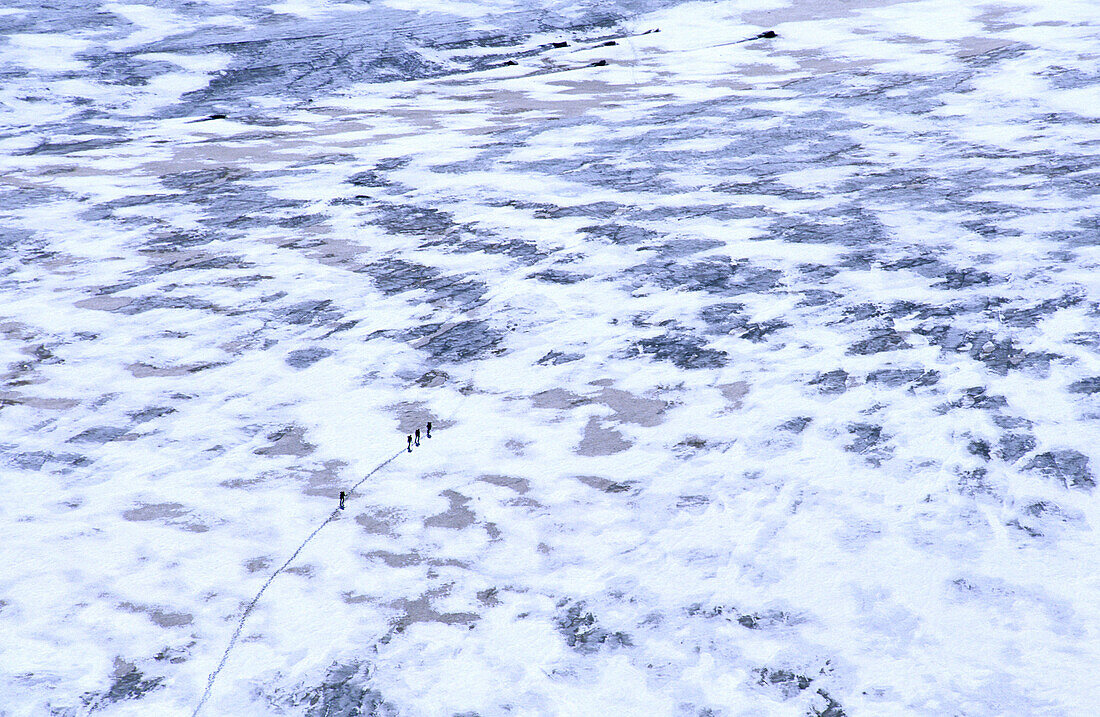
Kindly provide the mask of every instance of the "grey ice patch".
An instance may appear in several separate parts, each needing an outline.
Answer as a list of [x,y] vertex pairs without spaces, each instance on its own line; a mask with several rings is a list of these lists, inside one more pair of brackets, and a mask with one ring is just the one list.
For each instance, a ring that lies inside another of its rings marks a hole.
[[297,369],[304,369],[323,359],[333,355],[333,351],[329,349],[321,347],[313,347],[305,349],[300,349],[289,352],[285,360],[288,365]]
[[600,419],[596,417],[590,417],[585,429],[584,435],[580,443],[574,451],[578,454],[584,456],[605,456],[624,451],[630,448],[632,444],[624,439],[621,433],[614,429],[602,427]]
[[1088,491],[1095,487],[1095,480],[1089,468],[1089,458],[1076,450],[1066,449],[1044,452],[1036,456],[1023,468],[1036,471],[1045,477],[1059,481],[1065,488],[1076,488]]
[[448,499],[450,506],[447,511],[427,518],[423,521],[424,527],[439,527],[458,530],[468,527],[476,522],[476,514],[467,507],[471,499],[452,490],[445,490],[440,494]]
[[314,451],[315,447],[304,440],[304,428],[292,427],[268,434],[267,440],[272,441],[271,445],[257,449],[253,452],[258,455],[271,456],[283,456],[288,455],[300,457],[308,455]]

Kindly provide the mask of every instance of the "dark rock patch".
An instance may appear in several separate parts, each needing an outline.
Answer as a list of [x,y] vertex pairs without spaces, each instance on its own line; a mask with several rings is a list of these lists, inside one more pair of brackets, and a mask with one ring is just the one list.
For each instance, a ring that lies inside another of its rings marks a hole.
[[578,360],[583,358],[583,354],[560,352],[552,350],[536,361],[537,365],[558,365]]
[[705,347],[705,341],[685,333],[669,333],[662,336],[637,340],[634,345],[635,352],[660,361],[668,361],[682,369],[699,369],[718,368],[726,365],[729,356],[726,352]]
[[114,427],[102,426],[87,429],[69,439],[67,442],[76,443],[101,444],[118,440],[127,434],[128,429],[120,427]]
[[809,382],[809,385],[816,386],[820,393],[828,395],[834,395],[843,393],[847,390],[849,374],[842,369],[835,369],[835,370],[820,374]]
[[759,677],[758,685],[775,687],[781,694],[783,699],[788,699],[809,687],[813,679],[785,670],[772,670],[765,667],[754,671]]
[[790,326],[790,324],[782,320],[776,319],[759,323],[749,323],[745,325],[745,331],[738,337],[757,343],[766,341],[769,334],[779,330]]
[[452,490],[446,490],[441,493],[450,503],[448,510],[436,515],[427,518],[423,521],[424,527],[439,527],[457,530],[461,530],[468,527],[476,522],[476,514],[467,507],[471,499]]
[[870,337],[852,344],[846,352],[850,355],[867,355],[889,351],[912,348],[893,328],[880,328],[872,331]]
[[136,423],[145,423],[176,412],[176,408],[155,406],[135,412],[129,414],[130,418]]
[[808,417],[795,417],[783,423],[778,426],[779,429],[799,434],[812,422],[812,418]]
[[305,713],[307,717],[396,717],[399,713],[397,707],[385,700],[380,692],[368,688],[369,676],[359,665],[353,664],[344,665],[333,663],[321,684],[309,689],[294,703],[307,706]]
[[1063,449],[1042,453],[1036,456],[1023,468],[1036,471],[1045,477],[1059,481],[1065,488],[1075,488],[1088,491],[1095,487],[1095,480],[1089,468],[1089,458],[1083,454],[1073,449]]
[[491,352],[496,350],[503,338],[501,333],[492,328],[486,321],[472,320],[456,324],[440,332],[443,324],[430,324],[422,326],[410,333],[414,336],[430,335],[424,343],[420,343],[417,347],[429,353],[434,359],[443,362],[459,363],[483,357]]
[[1069,385],[1068,389],[1070,393],[1087,394],[1092,394],[1100,392],[1100,376],[1095,377],[1091,377],[1079,380]]
[[304,369],[323,359],[333,355],[333,351],[329,349],[321,347],[311,347],[313,348],[300,349],[289,352],[285,360],[288,365],[296,369]]
[[569,607],[556,621],[557,628],[569,647],[581,653],[590,654],[597,652],[605,647],[612,648],[632,646],[632,641],[626,633],[609,631],[599,626],[596,617],[590,612],[585,610],[584,602],[578,602]]
[[891,388],[895,388],[910,383],[920,386],[936,385],[940,378],[940,374],[935,370],[912,369],[879,369],[868,374],[866,379],[867,383],[879,383]]
[[1037,443],[1035,437],[1029,434],[1013,434],[1012,433],[1002,435],[999,442],[999,448],[998,453],[1001,459],[1006,462],[1012,463],[1016,461],[1026,454],[1035,449]]
[[298,428],[287,428],[272,433],[267,436],[267,440],[272,441],[271,445],[257,449],[253,452],[258,455],[273,456],[291,455],[300,457],[314,452],[315,447],[304,440],[304,429]]

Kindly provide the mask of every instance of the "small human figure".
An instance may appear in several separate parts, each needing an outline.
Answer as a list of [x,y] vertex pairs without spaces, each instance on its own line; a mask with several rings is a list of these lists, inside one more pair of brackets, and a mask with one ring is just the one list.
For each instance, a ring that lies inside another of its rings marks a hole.
[[420,430],[419,428],[415,430],[415,434],[414,445],[419,447],[420,443]]
[[431,438],[431,436],[432,422],[428,421],[430,422],[427,422],[426,431],[426,436],[427,438]]
[[345,508],[345,495],[346,497],[345,491],[340,491],[339,496],[339,509],[342,510]]
[[407,451],[411,453],[412,451],[413,436],[409,434],[407,438],[408,442],[407,447]]

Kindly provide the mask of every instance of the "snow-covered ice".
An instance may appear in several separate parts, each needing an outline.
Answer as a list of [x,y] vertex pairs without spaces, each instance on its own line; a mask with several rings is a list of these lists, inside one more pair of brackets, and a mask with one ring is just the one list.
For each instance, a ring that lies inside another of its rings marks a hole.
[[[373,2],[12,3],[0,12],[0,641],[0,715],[190,715],[259,588],[336,509],[338,495],[378,467],[255,602],[201,712],[210,715],[1087,715],[1100,699],[1100,513],[1095,492],[1100,455],[1100,161],[1100,6],[1091,0],[964,2],[933,0],[552,3],[384,0]],[[404,437],[431,420],[434,433],[408,454]]]

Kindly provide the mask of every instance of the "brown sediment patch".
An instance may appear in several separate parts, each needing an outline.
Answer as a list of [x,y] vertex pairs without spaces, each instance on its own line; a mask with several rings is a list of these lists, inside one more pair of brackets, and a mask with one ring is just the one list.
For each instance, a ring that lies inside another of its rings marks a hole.
[[269,556],[262,556],[248,560],[244,564],[245,569],[250,573],[253,573],[266,570],[270,567],[272,560]]
[[387,535],[393,535],[392,527],[402,520],[403,516],[400,512],[392,509],[375,508],[355,516],[355,520],[368,534]]
[[467,507],[471,499],[453,490],[445,490],[440,494],[447,498],[450,503],[448,510],[425,519],[423,523],[425,527],[440,527],[457,530],[468,527],[476,522],[476,514]]
[[193,615],[185,612],[173,612],[158,607],[127,602],[121,602],[118,607],[123,610],[133,613],[146,613],[150,620],[161,627],[179,627],[189,625],[193,622]]
[[739,381],[728,384],[723,384],[717,386],[725,399],[729,402],[734,409],[741,409],[743,406],[742,398],[749,392],[750,388],[749,384],[743,381]]
[[663,421],[662,415],[671,405],[664,400],[638,397],[626,391],[610,387],[611,381],[607,379],[591,382],[602,389],[593,397],[581,396],[560,388],[551,389],[533,395],[530,400],[535,407],[560,410],[567,410],[580,406],[598,403],[606,406],[614,412],[613,420],[617,421],[650,427],[658,425]]
[[294,427],[267,435],[267,440],[273,441],[271,445],[253,451],[256,455],[275,456],[291,455],[298,457],[308,455],[314,451],[316,447],[303,440],[304,428]]
[[170,520],[187,515],[190,511],[180,503],[169,503],[149,504],[143,503],[138,507],[127,510],[122,513],[122,517],[128,521],[146,521],[166,519]]
[[372,559],[377,558],[382,560],[389,567],[406,567],[418,565],[423,562],[423,558],[416,552],[402,553],[395,553],[388,551],[380,551],[372,551],[363,555],[367,558]]
[[414,600],[404,598],[391,602],[390,606],[405,613],[394,621],[394,632],[402,632],[412,624],[419,622],[438,622],[446,624],[466,624],[479,620],[481,616],[476,613],[466,612],[440,613],[431,606],[431,602],[434,597],[444,595],[448,592],[448,588],[440,588],[424,593]]
[[562,410],[570,409],[578,406],[590,403],[590,399],[585,398],[560,388],[555,388],[535,394],[530,399],[533,405],[537,408],[542,408]]
[[304,481],[306,485],[303,492],[307,495],[328,497],[334,499],[338,498],[342,482],[339,474],[346,465],[343,461],[335,460],[330,460],[323,463],[321,467],[317,468],[295,467],[290,470],[290,475],[297,480]]
[[750,25],[754,25],[767,29],[782,23],[812,21],[837,18],[852,17],[861,10],[911,2],[911,0],[818,0],[813,3],[789,5],[781,8],[747,12],[741,15],[742,21]]
[[114,311],[129,305],[133,300],[132,298],[111,296],[97,296],[73,302],[75,307],[85,309],[107,311]]
[[662,400],[637,397],[626,391],[604,387],[595,400],[611,409],[615,413],[614,418],[619,422],[626,422],[648,427],[659,425],[663,420],[662,414],[671,405]]
[[588,456],[603,456],[621,452],[630,448],[632,444],[624,439],[621,433],[616,430],[602,427],[600,419],[592,416],[585,428],[584,436],[575,450],[579,455]]
[[605,478],[594,476],[576,476],[577,480],[585,485],[600,491],[608,493],[619,493],[628,491],[630,488],[630,483],[626,483],[616,482]]
[[530,484],[527,479],[510,476],[496,475],[482,475],[478,480],[510,489],[521,495],[527,493],[530,489]]
[[136,378],[155,377],[176,377],[198,372],[218,365],[220,364],[207,363],[165,367],[158,367],[140,362],[128,364],[125,368]]
[[428,421],[433,422],[433,429],[445,429],[453,425],[453,422],[440,419],[438,415],[423,402],[402,402],[386,407],[398,420],[398,431],[408,434],[412,433],[417,429],[424,429]]
[[45,410],[66,410],[74,407],[80,404],[79,400],[75,399],[49,398],[24,396],[15,392],[9,391],[0,391],[0,405],[10,405],[17,404]]
[[122,513],[122,517],[127,521],[140,522],[158,520],[167,525],[190,532],[200,533],[209,531],[208,526],[191,517],[191,511],[181,504],[172,502],[155,504],[140,503],[138,507],[127,510]]

